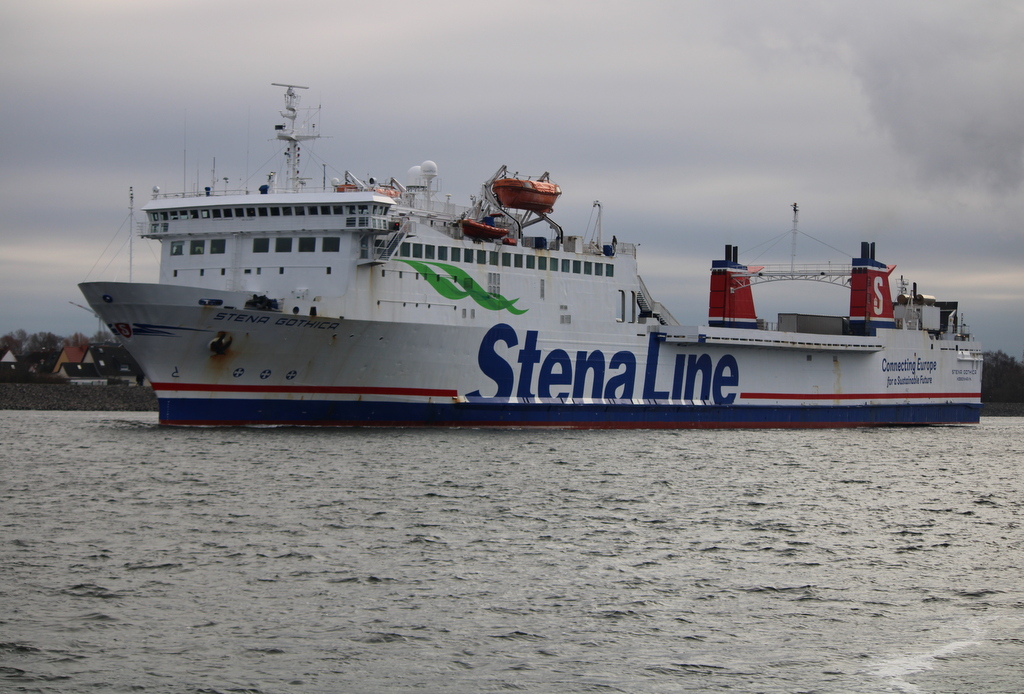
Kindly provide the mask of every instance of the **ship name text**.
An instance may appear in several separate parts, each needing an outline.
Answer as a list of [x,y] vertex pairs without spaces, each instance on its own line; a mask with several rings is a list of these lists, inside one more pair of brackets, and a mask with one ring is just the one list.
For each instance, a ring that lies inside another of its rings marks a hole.
[[[539,330],[527,330],[523,339],[508,324],[497,324],[486,333],[481,342],[478,354],[478,363],[481,371],[496,384],[495,398],[556,398],[633,399],[639,389],[644,400],[701,400],[723,405],[733,404],[739,382],[738,361],[730,354],[721,355],[716,361],[707,353],[676,354],[670,389],[657,389],[660,347],[664,336],[657,333],[650,334],[647,353],[641,365],[633,352],[626,350],[616,352],[609,358],[600,350],[578,350],[573,358],[565,349],[552,349],[545,354],[538,347]],[[498,344],[504,345],[508,359],[499,353]],[[481,397],[480,390],[468,396]],[[510,351],[521,344],[517,354]]]
[[[292,317],[279,317],[274,320],[273,325],[292,327],[302,327],[320,329],[334,329],[340,327],[340,322],[333,322],[325,320],[311,320],[306,318]],[[238,313],[220,312],[215,315],[212,320],[244,323],[261,324],[269,323],[272,316]]]

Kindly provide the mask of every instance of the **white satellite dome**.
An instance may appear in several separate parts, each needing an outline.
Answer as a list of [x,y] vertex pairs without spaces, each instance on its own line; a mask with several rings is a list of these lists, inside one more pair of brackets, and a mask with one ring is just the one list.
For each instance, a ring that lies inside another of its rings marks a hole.
[[411,186],[421,186],[425,184],[422,176],[421,166],[416,165],[410,168],[407,173],[407,184]]
[[430,160],[425,160],[420,166],[422,176],[428,180],[432,179],[438,175],[438,169],[436,163]]

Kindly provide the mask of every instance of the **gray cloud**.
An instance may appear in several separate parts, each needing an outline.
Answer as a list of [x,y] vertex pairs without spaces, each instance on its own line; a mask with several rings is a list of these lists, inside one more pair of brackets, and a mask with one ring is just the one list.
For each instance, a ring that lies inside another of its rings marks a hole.
[[[556,214],[568,229],[585,227],[594,198],[605,204],[605,231],[639,243],[647,286],[683,320],[702,320],[707,264],[729,242],[749,250],[789,228],[791,202],[802,203],[801,228],[840,249],[876,239],[888,260],[927,275],[937,295],[954,282],[962,304],[988,313],[978,330],[1016,353],[1022,322],[1004,318],[1016,310],[1013,264],[1024,255],[1022,170],[1024,63],[1021,11],[1013,3],[917,0],[834,3],[646,0],[638,3],[522,0],[523,12],[513,17],[499,4],[451,0],[441,6],[396,0],[387,6],[312,0],[294,13],[262,0],[186,1],[164,7],[143,3],[42,0],[0,8],[3,152],[0,158],[0,271],[12,300],[0,323],[0,333],[15,329],[92,332],[88,315],[72,306],[78,280],[124,278],[124,262],[97,258],[124,220],[129,185],[141,206],[154,183],[169,191],[209,184],[214,156],[219,177],[256,181],[278,165],[269,136],[282,99],[270,82],[306,83],[305,106],[323,103],[322,139],[304,152],[316,178],[324,161],[330,177],[348,168],[359,174],[399,175],[426,158],[438,161],[445,190],[463,203],[501,163],[530,174],[549,170],[565,191]],[[136,268],[144,280],[155,276],[150,251],[137,247]],[[798,251],[812,261],[828,257],[829,249],[802,242]],[[788,243],[777,254],[758,262],[788,261]],[[772,289],[763,304],[770,317],[776,291]]]

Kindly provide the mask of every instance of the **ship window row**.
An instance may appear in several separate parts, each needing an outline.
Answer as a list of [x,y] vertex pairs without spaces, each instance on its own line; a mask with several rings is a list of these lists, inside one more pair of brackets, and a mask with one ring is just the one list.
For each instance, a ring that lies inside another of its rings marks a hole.
[[258,217],[347,215],[387,215],[389,205],[364,203],[366,204],[332,205],[316,205],[237,207],[171,210],[150,212],[150,218],[152,222],[195,219],[224,219]]
[[[332,274],[332,266],[325,266],[325,274],[329,275]],[[205,276],[205,271],[207,268],[201,268],[197,270],[200,277]],[[244,268],[243,273],[247,275],[252,274],[252,268]],[[222,277],[226,275],[226,268],[219,268],[219,273]],[[285,267],[278,267],[278,274],[282,275],[285,274]],[[179,269],[174,269],[172,274],[175,278],[179,277]],[[262,274],[262,267],[257,267],[255,274],[260,275]],[[195,270],[184,270],[181,272],[195,272]],[[307,268],[302,268],[303,272],[307,270]],[[214,271],[217,268],[208,268]]]
[[[399,257],[410,257],[416,259],[433,260],[471,264],[521,268],[555,272],[613,277],[614,273],[614,264],[581,260],[551,258],[547,256],[458,247],[435,246],[426,244],[403,242],[399,250]],[[387,243],[382,239],[378,239],[377,244]]]
[[[349,217],[345,219],[344,227],[352,229],[371,229],[384,230],[388,229],[388,222],[387,218],[381,217]],[[163,222],[161,223],[153,223],[150,227],[150,233],[156,234],[169,231],[169,222]]]
[[[274,239],[274,251],[280,253],[292,252],[294,248],[299,252],[315,252],[317,248],[317,237],[279,237]],[[207,252],[207,247],[209,254],[224,254],[226,250],[226,239],[210,239],[208,247],[206,240],[192,240],[188,242],[188,251],[190,255],[201,255]],[[336,253],[340,251],[340,237],[320,237],[320,252]],[[270,238],[255,238],[253,242],[252,253],[270,253]],[[179,256],[184,255],[186,246],[184,241],[172,241],[170,245],[170,256]]]

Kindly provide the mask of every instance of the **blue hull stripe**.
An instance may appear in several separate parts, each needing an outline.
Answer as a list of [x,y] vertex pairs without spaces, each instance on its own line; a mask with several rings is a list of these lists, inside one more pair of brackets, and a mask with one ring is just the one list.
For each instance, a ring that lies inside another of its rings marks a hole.
[[167,424],[196,425],[236,425],[241,424],[351,426],[477,426],[599,428],[799,428],[978,423],[982,405],[971,403],[912,404],[838,406],[670,405],[604,404],[586,405],[482,403],[419,403],[229,399],[166,398],[160,400],[160,422]]

